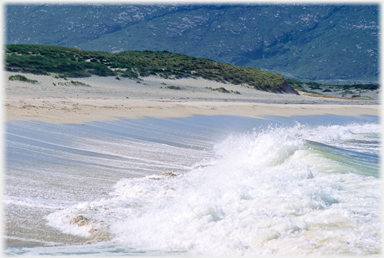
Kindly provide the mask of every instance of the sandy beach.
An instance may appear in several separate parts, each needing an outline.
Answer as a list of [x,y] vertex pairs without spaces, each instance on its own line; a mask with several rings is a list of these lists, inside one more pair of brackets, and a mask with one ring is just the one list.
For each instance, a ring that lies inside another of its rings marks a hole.
[[[134,80],[126,78],[104,77],[93,76],[88,78],[70,78],[66,79],[49,76],[29,74],[22,74],[29,79],[39,81],[34,84],[26,82],[8,80],[9,76],[19,73],[3,72],[3,78],[5,86],[4,97],[5,120],[36,120],[59,123],[82,123],[91,121],[112,120],[123,118],[164,117],[186,117],[196,115],[235,115],[248,117],[275,116],[321,115],[328,114],[353,116],[364,115],[379,115],[380,109],[378,92],[373,92],[370,100],[313,97],[303,94],[299,95],[291,94],[277,94],[260,91],[244,86],[227,84],[201,79],[184,79],[174,80],[151,77],[146,77],[139,80]],[[213,90],[224,87],[228,93]]]

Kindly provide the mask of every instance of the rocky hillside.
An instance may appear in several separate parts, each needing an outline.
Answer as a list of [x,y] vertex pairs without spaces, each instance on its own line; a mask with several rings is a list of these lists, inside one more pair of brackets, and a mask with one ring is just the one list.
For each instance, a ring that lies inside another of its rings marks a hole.
[[126,5],[105,5],[99,4],[77,5],[55,4],[9,4],[5,6],[6,25],[6,43],[44,44],[74,47],[86,50],[96,50],[114,52],[129,50],[163,50],[212,59],[216,61],[238,65],[255,67],[266,70],[276,71],[290,78],[313,80],[340,80],[367,82],[378,81],[378,69],[379,49],[378,45],[379,23],[378,5],[334,5],[256,5],[250,4],[232,5],[160,4]]

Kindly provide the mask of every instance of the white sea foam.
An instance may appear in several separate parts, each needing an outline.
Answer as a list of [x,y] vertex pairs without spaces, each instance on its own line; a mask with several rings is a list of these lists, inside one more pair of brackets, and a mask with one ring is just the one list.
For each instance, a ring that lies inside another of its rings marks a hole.
[[49,224],[65,232],[93,238],[110,235],[113,240],[135,250],[156,250],[166,252],[180,251],[194,254],[217,255],[292,254],[363,254],[378,253],[380,249],[379,182],[376,177],[363,175],[354,172],[353,167],[337,159],[331,159],[316,147],[309,147],[305,139],[333,145],[339,144],[340,140],[351,140],[358,133],[378,133],[378,128],[375,124],[308,128],[299,124],[291,128],[271,128],[265,131],[231,136],[215,146],[215,155],[211,160],[201,163],[189,172],[172,173],[120,180],[109,198],[91,202],[86,202],[52,213],[47,217]]

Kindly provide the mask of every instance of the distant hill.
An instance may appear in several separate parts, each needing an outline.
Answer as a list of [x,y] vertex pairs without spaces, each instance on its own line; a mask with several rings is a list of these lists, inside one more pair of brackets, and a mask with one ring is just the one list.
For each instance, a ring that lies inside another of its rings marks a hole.
[[225,64],[204,58],[197,58],[181,54],[173,53],[166,51],[127,51],[116,53],[112,53],[97,51],[87,51],[71,48],[57,46],[37,45],[15,44],[15,45],[5,45],[5,60],[6,70],[11,71],[51,75],[61,77],[87,77],[92,75],[107,76],[119,76],[133,78],[145,77],[153,75],[171,79],[186,78],[196,78],[200,77],[206,79],[226,83],[228,82],[237,85],[242,85],[265,91],[279,93],[298,93],[292,87],[288,85],[282,75],[275,73],[260,70],[256,68],[236,66],[229,64]]
[[129,50],[163,50],[212,59],[221,62],[279,72],[287,78],[316,81],[339,80],[367,82],[378,82],[379,66],[379,5],[366,4],[330,5],[261,5],[247,4],[235,5],[159,4],[113,5],[94,4],[80,5],[53,4],[9,4],[5,6],[6,43],[18,43],[56,45],[91,50],[114,52]]

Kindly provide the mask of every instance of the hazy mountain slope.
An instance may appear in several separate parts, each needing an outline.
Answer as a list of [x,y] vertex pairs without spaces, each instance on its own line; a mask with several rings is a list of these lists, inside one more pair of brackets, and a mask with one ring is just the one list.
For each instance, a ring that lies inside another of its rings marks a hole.
[[296,77],[300,79],[321,80],[339,79],[373,81],[378,79],[378,59],[379,55],[378,38],[379,29],[378,12],[378,5],[253,5],[78,5],[6,5],[6,38],[8,43],[49,44],[76,47],[87,50],[115,51],[130,50],[166,50],[201,57],[206,57],[219,61],[238,65],[249,66],[280,72],[287,77]]
[[[102,35],[111,33],[133,25],[137,23],[150,20],[158,16],[162,16],[177,11],[180,7],[176,6],[152,5],[113,5],[91,4],[83,5],[49,4],[42,4],[38,5],[34,4],[22,5],[6,5],[6,38],[8,43],[47,44],[54,44],[64,46],[71,46],[97,39]],[[189,7],[181,7],[184,9]]]

